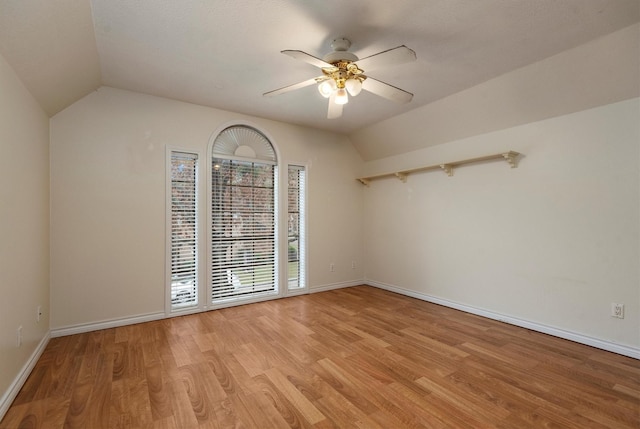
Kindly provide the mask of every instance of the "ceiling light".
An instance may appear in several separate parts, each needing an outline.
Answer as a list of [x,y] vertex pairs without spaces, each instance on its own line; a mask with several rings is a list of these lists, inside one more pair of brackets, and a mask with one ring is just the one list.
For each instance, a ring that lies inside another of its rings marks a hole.
[[326,98],[329,98],[331,94],[336,88],[336,84],[334,80],[332,79],[327,79],[322,82],[318,85],[318,89],[321,95]]
[[351,96],[357,96],[360,92],[362,89],[362,82],[358,79],[357,79],[351,78],[353,79],[349,79],[345,82],[345,86],[347,90]]
[[335,101],[336,104],[344,104],[348,103],[348,96],[347,92],[344,88],[340,88],[336,90]]

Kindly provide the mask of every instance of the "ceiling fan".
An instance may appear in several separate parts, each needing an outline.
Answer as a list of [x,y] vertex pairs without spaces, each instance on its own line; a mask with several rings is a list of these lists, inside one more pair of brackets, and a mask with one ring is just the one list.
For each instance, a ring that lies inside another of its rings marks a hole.
[[344,38],[334,39],[331,45],[333,52],[326,55],[321,59],[299,50],[285,50],[281,52],[295,59],[314,65],[322,70],[323,75],[302,82],[264,93],[263,96],[274,96],[311,85],[316,84],[321,95],[329,100],[328,113],[327,117],[331,119],[341,117],[343,105],[347,103],[350,95],[354,97],[358,95],[362,89],[387,99],[403,104],[411,101],[413,94],[381,81],[372,78],[365,74],[365,70],[370,71],[384,66],[401,64],[417,60],[415,52],[403,45],[360,59],[354,54],[348,51],[351,45],[350,41]]

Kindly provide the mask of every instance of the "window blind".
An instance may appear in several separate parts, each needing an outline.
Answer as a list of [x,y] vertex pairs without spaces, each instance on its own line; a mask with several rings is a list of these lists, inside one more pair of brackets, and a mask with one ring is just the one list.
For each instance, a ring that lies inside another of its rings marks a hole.
[[287,256],[288,264],[288,288],[291,290],[305,287],[305,268],[304,263],[306,259],[304,254],[305,250],[305,245],[304,241],[305,237],[305,182],[306,172],[304,166],[289,165],[288,170],[288,245],[288,252]]
[[277,265],[275,223],[276,215],[275,202],[276,188],[275,181],[277,168],[274,163],[268,162],[218,158],[214,157],[212,161],[211,236],[211,302],[277,291]]
[[197,274],[197,172],[198,154],[178,152],[171,152],[171,288],[171,305],[173,309],[198,305],[197,293],[198,289]]

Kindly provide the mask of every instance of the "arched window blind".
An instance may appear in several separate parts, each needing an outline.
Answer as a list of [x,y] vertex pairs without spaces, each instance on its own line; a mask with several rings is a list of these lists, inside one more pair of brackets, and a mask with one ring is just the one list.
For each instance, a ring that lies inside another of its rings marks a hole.
[[269,140],[256,129],[246,126],[235,126],[224,129],[216,138],[213,145],[211,164],[211,303],[277,292],[277,230],[276,226],[277,212],[277,162],[275,152]]

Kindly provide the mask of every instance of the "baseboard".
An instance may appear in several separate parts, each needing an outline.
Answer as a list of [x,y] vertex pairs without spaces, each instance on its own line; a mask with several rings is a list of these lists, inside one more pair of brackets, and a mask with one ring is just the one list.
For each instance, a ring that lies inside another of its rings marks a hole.
[[[51,337],[53,338],[95,331],[105,329],[163,319],[167,317],[164,312],[158,312],[117,319],[112,319],[96,322],[61,327],[51,329]],[[363,280],[355,280],[353,281],[316,286],[309,288],[309,293],[313,293],[354,286],[363,284]],[[203,310],[177,312],[168,316],[171,317],[212,310],[225,307],[209,307]],[[258,301],[253,301],[247,302],[242,301],[238,302],[232,302],[225,305],[228,306],[243,305]],[[264,300],[270,299],[274,297],[267,297]]]
[[83,333],[123,326],[146,322],[163,319],[166,317],[164,312],[158,312],[117,319],[113,319],[77,325],[73,325],[51,329],[51,336],[52,338]]
[[361,280],[355,280],[344,282],[334,283],[322,285],[314,286],[309,287],[309,293],[315,293],[338,289],[350,287],[357,286],[365,284],[364,280],[360,279]]
[[631,347],[591,337],[570,331],[522,319],[471,306],[405,289],[395,286],[366,279],[365,284],[375,287],[415,298],[466,312],[528,329],[583,344],[615,353],[637,359],[640,359],[640,348]]
[[3,419],[6,413],[26,381],[46,347],[51,337],[48,331],[41,340],[23,367],[7,390],[0,399],[0,421]]

